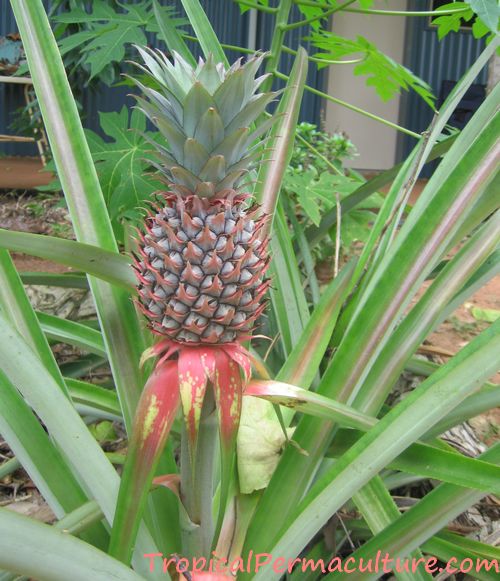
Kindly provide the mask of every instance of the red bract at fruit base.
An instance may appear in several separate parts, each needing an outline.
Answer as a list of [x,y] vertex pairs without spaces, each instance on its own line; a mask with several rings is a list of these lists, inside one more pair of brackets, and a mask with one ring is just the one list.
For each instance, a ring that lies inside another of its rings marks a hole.
[[[146,84],[133,80],[143,94],[136,97],[139,106],[164,139],[150,141],[156,150],[156,159],[152,161],[166,185],[140,231],[134,267],[137,275],[138,303],[151,331],[161,338],[142,358],[157,357],[158,361],[140,399],[122,482],[133,479],[141,503],[127,507],[132,513],[143,508],[147,489],[180,404],[184,415],[188,459],[191,464],[191,486],[196,476],[194,469],[202,409],[208,393],[217,409],[221,450],[221,509],[226,499],[234,463],[235,447],[244,387],[250,376],[250,356],[242,344],[250,338],[256,322],[265,308],[265,295],[270,282],[265,276],[269,261],[264,224],[266,220],[257,205],[251,203],[244,187],[251,185],[250,171],[255,160],[262,155],[266,133],[274,120],[264,118],[266,107],[276,96],[275,92],[257,92],[267,75],[255,78],[264,56],[256,55],[243,62],[239,60],[228,69],[210,57],[193,68],[176,53],[172,62],[161,52],[138,48],[145,65],[137,65],[146,76]],[[111,553],[119,557],[123,547],[118,535],[112,538]],[[180,481],[181,499],[187,483]],[[215,538],[222,524],[219,518]]]

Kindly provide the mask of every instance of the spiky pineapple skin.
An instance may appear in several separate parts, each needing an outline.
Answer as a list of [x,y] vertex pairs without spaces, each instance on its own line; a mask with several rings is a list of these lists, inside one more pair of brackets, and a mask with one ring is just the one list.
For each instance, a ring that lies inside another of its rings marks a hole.
[[182,197],[171,193],[164,194],[163,204],[146,218],[145,230],[139,236],[139,253],[135,265],[138,278],[139,304],[154,332],[184,344],[209,344],[232,343],[248,336],[265,307],[263,297],[269,285],[265,275],[268,264],[267,240],[260,239],[264,218],[256,218],[258,207],[246,208],[247,195],[232,191],[215,199],[206,199],[195,196]]

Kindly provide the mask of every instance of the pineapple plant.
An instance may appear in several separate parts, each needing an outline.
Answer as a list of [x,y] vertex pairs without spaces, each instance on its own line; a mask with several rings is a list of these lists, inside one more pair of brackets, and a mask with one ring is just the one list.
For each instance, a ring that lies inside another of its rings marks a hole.
[[[265,55],[258,54],[244,62],[238,60],[228,70],[210,56],[193,68],[177,53],[172,63],[163,53],[137,47],[145,64],[138,66],[148,80],[147,85],[134,79],[143,94],[136,96],[139,107],[159,131],[165,142],[150,141],[156,150],[156,160],[152,161],[166,185],[167,191],[160,194],[160,202],[146,218],[144,228],[139,237],[139,248],[135,263],[138,282],[139,307],[145,315],[152,331],[163,338],[145,357],[163,355],[162,362],[175,356],[178,360],[181,398],[194,452],[200,404],[209,378],[216,389],[216,400],[219,404],[223,394],[217,388],[215,376],[221,357],[229,358],[229,367],[235,364],[249,374],[248,356],[240,342],[249,337],[257,319],[265,308],[264,296],[269,284],[264,275],[268,266],[267,239],[262,234],[265,217],[259,215],[259,206],[249,204],[249,194],[245,192],[250,168],[262,151],[261,138],[274,119],[259,120],[276,92],[257,92],[267,75],[255,77]],[[238,422],[240,404],[234,405],[235,395],[230,395],[229,418],[225,418],[222,402],[220,406],[221,424]],[[240,386],[239,369],[230,370],[234,385]]]
[[[265,275],[269,260],[264,224],[266,220],[257,204],[252,204],[247,189],[251,184],[248,173],[263,151],[264,135],[275,119],[263,119],[266,107],[277,96],[275,92],[258,92],[259,87],[267,76],[256,77],[264,55],[258,54],[243,62],[239,59],[228,70],[210,56],[193,67],[176,53],[172,63],[163,53],[137,47],[145,64],[138,65],[147,80],[133,79],[142,92],[136,98],[140,108],[164,139],[150,141],[156,150],[153,164],[167,187],[147,215],[139,234],[134,266],[137,277],[138,303],[152,332],[161,338],[142,358],[158,357],[159,361],[144,390],[138,408],[122,482],[131,481],[146,492],[178,407],[182,406],[185,421],[191,485],[194,481],[198,433],[206,391],[211,387],[218,415],[221,450],[221,510],[229,489],[244,386],[250,375],[250,357],[242,343],[249,338],[265,306],[264,296],[269,285]],[[123,559],[123,545],[119,535],[112,536],[111,553]],[[126,500],[117,503],[132,517],[145,503],[145,492],[139,505],[128,506]],[[196,523],[197,515],[190,512],[190,516]]]
[[145,64],[141,68],[155,88],[136,82],[144,95],[136,97],[140,107],[168,143],[168,147],[153,141],[159,161],[153,162],[169,189],[162,197],[162,203],[147,219],[136,264],[140,305],[154,332],[183,345],[227,344],[248,335],[264,307],[263,298],[269,283],[263,279],[267,263],[267,242],[261,235],[264,217],[258,218],[258,206],[248,207],[248,195],[244,191],[250,166],[261,153],[261,143],[254,144],[266,131],[273,121],[256,122],[276,93],[258,93],[258,88],[266,76],[254,78],[264,56],[257,55],[243,63],[239,60],[227,71],[210,57],[193,68],[177,54],[173,64],[162,53],[139,49]]

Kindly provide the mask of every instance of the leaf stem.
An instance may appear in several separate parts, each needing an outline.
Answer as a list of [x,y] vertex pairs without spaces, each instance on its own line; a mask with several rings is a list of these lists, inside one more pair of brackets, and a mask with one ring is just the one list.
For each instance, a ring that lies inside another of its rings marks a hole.
[[[312,87],[305,85],[305,90],[321,97],[365,116],[413,137],[420,140],[421,135],[390,121],[380,117],[345,101],[339,99]],[[278,78],[284,80],[288,80],[289,77],[276,70],[272,73]]]
[[[269,60],[267,61],[266,68],[266,73],[272,73],[279,65],[282,50],[286,33],[286,27],[288,23],[289,17],[293,4],[293,0],[280,0],[276,16],[274,32],[272,37]],[[265,92],[271,89],[272,81],[272,76],[262,84],[261,90]]]
[[236,3],[244,6],[248,8],[257,10],[262,12],[269,13],[276,13],[278,8],[266,6],[261,4],[254,3],[247,0],[234,0]]
[[[235,45],[221,43],[221,47],[228,50],[254,55],[256,51],[255,50],[242,47]],[[199,39],[195,37],[185,34],[181,34],[182,38],[186,40],[194,42],[199,43]],[[264,58],[269,58],[269,55],[264,55]]]
[[[363,61],[366,58],[364,57],[356,59],[342,60],[332,60],[322,59],[308,55],[308,60],[315,63],[331,65],[342,64],[356,64]],[[281,48],[284,53],[296,55],[297,51],[285,45]]]
[[333,7],[330,6],[327,10],[323,13],[301,21],[292,23],[285,26],[285,31],[293,30],[301,27],[306,26],[318,20],[322,20],[339,11],[347,9],[345,7],[353,3],[357,0],[348,0],[344,4]]
[[[367,9],[357,8],[340,8],[347,12],[365,14],[389,16],[417,16],[415,17],[424,16],[438,16],[464,12],[470,9],[468,8],[453,8],[434,11],[433,10],[421,11],[408,11]],[[332,6],[330,4],[317,2],[313,0],[293,0],[296,5],[308,6],[316,8],[321,8],[328,9]]]

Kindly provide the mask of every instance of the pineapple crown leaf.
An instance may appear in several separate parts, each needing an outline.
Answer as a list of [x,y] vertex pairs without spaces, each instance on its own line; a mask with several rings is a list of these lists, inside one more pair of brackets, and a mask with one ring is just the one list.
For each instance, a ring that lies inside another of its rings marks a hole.
[[[146,75],[146,79],[131,79],[142,94],[133,96],[136,100],[138,108],[160,132],[167,144],[162,144],[149,140],[160,160],[160,164],[150,163],[162,174],[171,188],[182,195],[195,194],[210,198],[227,187],[238,189],[248,170],[257,158],[252,144],[266,133],[273,123],[273,119],[260,121],[268,106],[280,92],[258,92],[261,83],[268,76],[255,77],[266,53],[258,53],[244,61],[240,58],[228,69],[221,63],[217,63],[212,54],[193,67],[174,51],[172,63],[161,51],[137,47],[144,63],[135,65]],[[256,145],[261,149],[263,139]]]

